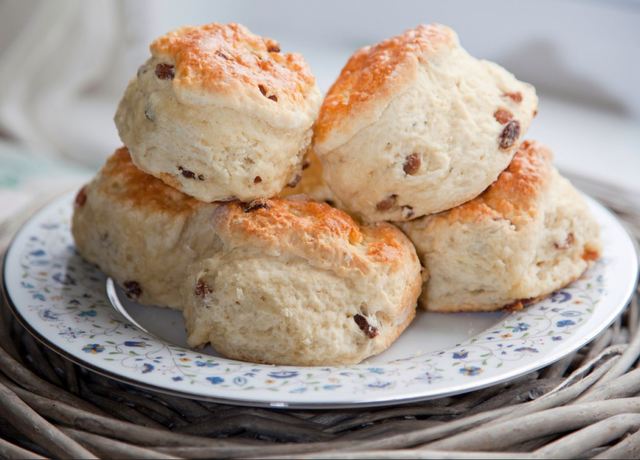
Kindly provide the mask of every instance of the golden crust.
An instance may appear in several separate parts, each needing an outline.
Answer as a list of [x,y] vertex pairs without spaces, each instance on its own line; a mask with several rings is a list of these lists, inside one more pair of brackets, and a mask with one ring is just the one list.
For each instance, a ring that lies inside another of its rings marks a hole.
[[322,236],[329,236],[348,241],[353,244],[359,243],[363,237],[358,225],[349,215],[326,204],[305,200],[289,200],[274,198],[265,200],[257,200],[248,204],[236,202],[230,204],[227,216],[230,228],[234,231],[248,236],[253,235],[260,237],[268,236],[274,230],[279,233],[291,231],[316,239]]
[[255,35],[242,25],[213,23],[200,26],[182,27],[155,40],[149,47],[153,56],[161,58],[170,58],[175,64],[174,85],[217,93],[226,93],[230,91],[230,81],[238,81],[261,97],[270,98],[274,103],[288,101],[293,104],[298,104],[305,99],[306,95],[315,88],[315,80],[307,64],[301,55],[294,53],[281,53],[278,41]]
[[315,138],[317,142],[322,142],[333,128],[339,126],[355,112],[362,112],[372,103],[386,99],[408,80],[406,75],[412,72],[425,58],[438,52],[443,48],[450,48],[457,45],[457,37],[453,31],[446,26],[433,24],[429,25],[420,25],[414,29],[407,30],[402,34],[383,41],[373,46],[367,46],[359,50],[351,57],[326,95],[315,128]]
[[[312,201],[301,197],[292,200],[277,198],[258,200],[248,204],[234,202],[218,209],[216,218],[218,234],[227,235],[236,241],[260,243],[273,247],[299,248],[306,254],[326,255],[339,257],[349,253],[351,257],[346,257],[348,265],[367,272],[367,265],[373,263],[397,266],[414,253],[408,240],[396,227],[386,223],[361,227],[348,214],[326,204]],[[357,256],[362,253],[365,257]]]
[[188,213],[203,203],[168,186],[160,180],[138,169],[133,163],[127,147],[121,147],[108,159],[98,175],[104,178],[109,178],[113,180],[101,181],[95,181],[100,192],[112,196],[114,201],[126,202],[135,207],[143,207],[155,211],[176,214],[183,214]]
[[504,219],[511,221],[514,225],[519,225],[535,216],[536,210],[536,204],[541,192],[549,183],[553,169],[552,161],[553,157],[552,153],[548,148],[537,142],[527,140],[522,143],[508,168],[502,172],[496,181],[478,197],[462,205],[435,216],[434,219],[444,219],[451,221],[469,222],[483,218]]

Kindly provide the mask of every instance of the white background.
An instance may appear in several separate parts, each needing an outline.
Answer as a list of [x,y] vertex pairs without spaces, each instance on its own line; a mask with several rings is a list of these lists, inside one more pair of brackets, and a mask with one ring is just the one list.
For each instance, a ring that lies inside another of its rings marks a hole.
[[[603,179],[640,191],[640,2],[633,0],[606,1],[549,0],[535,1],[489,0],[420,1],[328,0],[317,2],[287,0],[179,1],[79,0],[0,2],[0,129],[22,143],[29,154],[69,160],[95,169],[120,144],[111,118],[128,79],[146,57],[149,40],[179,25],[237,21],[258,33],[280,40],[284,50],[302,52],[309,62],[322,90],[327,89],[350,54],[358,47],[378,41],[421,23],[438,22],[454,27],[463,44],[473,55],[497,61],[519,77],[536,85],[540,98],[539,114],[527,136],[545,142],[555,151],[558,165],[565,170]],[[17,50],[12,41],[26,41]]]

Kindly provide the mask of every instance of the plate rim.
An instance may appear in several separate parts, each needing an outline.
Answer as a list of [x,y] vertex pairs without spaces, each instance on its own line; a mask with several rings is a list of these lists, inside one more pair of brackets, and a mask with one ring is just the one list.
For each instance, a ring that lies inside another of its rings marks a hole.
[[495,377],[483,383],[477,382],[453,386],[449,391],[441,391],[433,395],[426,395],[424,391],[414,390],[396,397],[384,394],[369,394],[362,397],[355,396],[348,402],[333,401],[323,402],[282,401],[277,398],[266,399],[221,397],[179,390],[173,390],[107,370],[74,355],[52,342],[47,337],[36,330],[20,312],[9,293],[7,278],[8,268],[7,262],[18,238],[29,225],[45,210],[62,201],[68,201],[75,192],[71,191],[54,198],[36,210],[28,219],[23,222],[13,236],[3,256],[0,289],[3,298],[13,315],[22,327],[40,343],[64,358],[92,372],[132,386],[164,394],[198,400],[238,406],[289,409],[336,409],[377,407],[407,404],[441,398],[470,392],[505,383],[545,367],[581,348],[593,340],[607,328],[621,315],[633,296],[639,275],[639,254],[638,245],[629,233],[626,227],[615,214],[600,202],[586,194],[582,194],[590,206],[594,205],[606,214],[622,231],[634,250],[632,271],[635,275],[630,277],[620,304],[613,308],[605,321],[596,327],[574,344],[567,348],[561,348],[562,353],[551,353],[529,365],[525,365]]

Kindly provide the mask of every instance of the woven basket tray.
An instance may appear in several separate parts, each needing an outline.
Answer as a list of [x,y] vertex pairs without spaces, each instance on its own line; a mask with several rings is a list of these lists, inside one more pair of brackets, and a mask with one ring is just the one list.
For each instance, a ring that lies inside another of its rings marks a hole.
[[[624,314],[592,343],[551,366],[511,382],[459,396],[388,408],[313,411],[256,409],[195,401],[145,391],[108,379],[78,367],[39,344],[14,321],[4,304],[0,305],[0,458],[78,457],[83,458],[226,458],[230,457],[397,458],[640,458],[640,369],[636,368],[640,351],[638,290]],[[580,184],[615,210],[625,222],[636,240],[640,240],[640,215],[632,201],[595,183]]]

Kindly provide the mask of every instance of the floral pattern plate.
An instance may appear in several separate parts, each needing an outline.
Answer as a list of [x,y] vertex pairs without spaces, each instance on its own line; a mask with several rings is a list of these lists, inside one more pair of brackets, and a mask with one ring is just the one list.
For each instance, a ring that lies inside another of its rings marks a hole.
[[[554,362],[590,341],[620,314],[632,294],[638,268],[635,250],[629,236],[614,216],[591,199],[589,203],[602,228],[605,256],[576,282],[545,299],[515,313],[440,314],[420,312],[416,320],[389,350],[358,365],[342,367],[304,367],[260,365],[221,358],[210,349],[196,351],[186,348],[183,323],[179,312],[128,303],[96,267],[84,261],[76,252],[69,228],[73,196],[67,195],[51,203],[31,219],[18,233],[5,257],[3,281],[8,302],[21,322],[41,341],[66,357],[94,371],[131,384],[167,393],[234,404],[277,407],[323,408],[395,404],[462,393],[509,380]],[[124,316],[111,305],[108,293],[116,304],[121,300]]]

